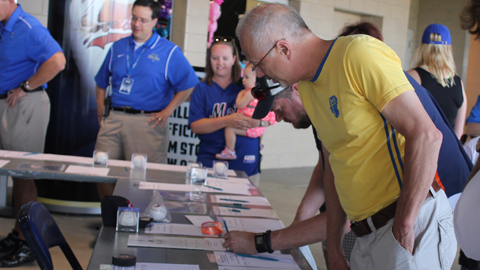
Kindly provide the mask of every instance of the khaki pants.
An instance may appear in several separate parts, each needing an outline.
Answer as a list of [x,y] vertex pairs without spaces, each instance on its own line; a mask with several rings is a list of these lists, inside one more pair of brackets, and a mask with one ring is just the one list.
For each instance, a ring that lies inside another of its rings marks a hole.
[[155,121],[149,123],[148,120],[153,117],[145,114],[128,114],[121,112],[111,111],[108,117],[103,120],[97,138],[95,150],[109,151],[109,159],[130,160],[132,153],[138,153],[147,154],[148,162],[165,163],[166,160],[169,138],[168,128],[169,124],[167,120],[161,129],[160,125],[154,126]]
[[43,152],[44,150],[46,133],[49,121],[50,113],[50,101],[48,96],[44,90],[27,94],[16,102],[14,107],[9,107],[5,99],[0,99],[1,126],[0,124],[0,149],[8,150],[34,152]]
[[430,197],[426,199],[418,215],[414,226],[415,236],[415,242],[413,255],[403,248],[396,240],[392,232],[393,218],[387,224],[376,231],[357,239],[351,255],[351,269],[369,270],[400,269],[416,269],[420,270],[429,269],[449,270],[455,258],[457,250],[457,244],[453,227],[453,215],[447,198],[443,190],[440,190],[435,197]]

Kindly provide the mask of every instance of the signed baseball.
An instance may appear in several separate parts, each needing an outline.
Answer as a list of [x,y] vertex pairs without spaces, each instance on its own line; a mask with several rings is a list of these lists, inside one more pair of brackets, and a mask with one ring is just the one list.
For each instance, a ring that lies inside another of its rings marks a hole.
[[163,205],[158,204],[154,204],[150,207],[149,211],[149,215],[155,220],[153,221],[160,221],[164,220],[168,213],[166,207]]

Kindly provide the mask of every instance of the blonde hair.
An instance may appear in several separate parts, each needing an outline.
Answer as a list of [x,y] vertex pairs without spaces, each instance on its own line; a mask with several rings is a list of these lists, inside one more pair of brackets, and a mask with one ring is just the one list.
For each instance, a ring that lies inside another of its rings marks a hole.
[[[444,45],[428,44],[422,43],[416,52],[414,59],[414,67],[427,66],[430,72],[440,84],[444,87],[450,87],[455,84],[454,80],[454,76],[456,73],[455,63],[454,62],[452,48],[450,45]],[[442,37],[435,33],[430,34],[430,41],[442,41]]]

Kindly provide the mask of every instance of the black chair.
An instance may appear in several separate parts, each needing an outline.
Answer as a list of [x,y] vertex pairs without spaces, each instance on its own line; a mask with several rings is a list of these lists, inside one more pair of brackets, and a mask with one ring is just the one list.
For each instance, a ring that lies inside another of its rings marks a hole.
[[66,257],[73,270],[83,270],[79,263],[58,227],[55,221],[43,204],[36,202],[30,202],[22,207],[19,214],[19,220],[21,231],[33,254],[38,264],[42,270],[54,270],[49,248],[56,246],[59,246]]

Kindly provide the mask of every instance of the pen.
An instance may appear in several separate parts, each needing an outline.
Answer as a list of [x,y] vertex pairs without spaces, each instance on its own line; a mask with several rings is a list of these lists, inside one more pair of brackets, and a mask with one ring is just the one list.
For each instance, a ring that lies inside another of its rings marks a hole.
[[216,190],[223,191],[223,189],[219,188],[206,185],[205,184],[206,187]]
[[240,212],[242,211],[235,209],[229,209],[230,211],[235,212],[241,213]]
[[128,168],[126,167],[124,167],[127,172],[128,172]]
[[274,258],[265,257],[252,255],[240,253],[236,253],[236,255],[241,257],[252,258],[264,260],[275,261],[279,261],[278,259]]
[[228,199],[224,198],[220,198],[219,200],[228,201],[237,202],[241,202],[248,203],[249,201],[240,200]]
[[24,154],[24,156],[31,155],[41,154],[39,153],[41,152],[31,152],[33,153],[28,153]]
[[227,233],[229,232],[228,227],[225,221],[226,220],[223,220],[224,226]]
[[223,207],[231,208],[242,209],[249,210],[251,209],[247,207],[235,206],[221,205],[218,206]]

